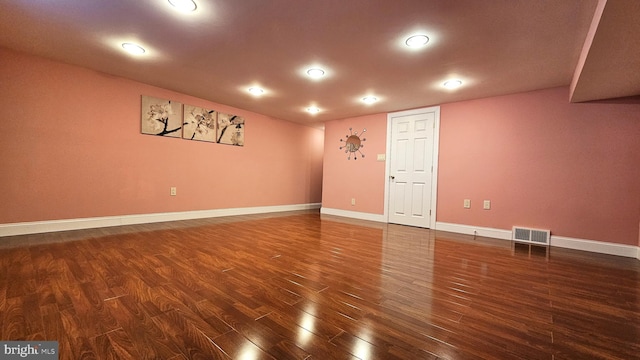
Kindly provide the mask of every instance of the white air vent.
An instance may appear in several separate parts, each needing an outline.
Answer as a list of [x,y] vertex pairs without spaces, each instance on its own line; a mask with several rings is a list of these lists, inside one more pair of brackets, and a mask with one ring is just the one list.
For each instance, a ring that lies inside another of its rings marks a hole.
[[512,240],[517,241],[526,242],[536,244],[545,245],[549,245],[550,234],[550,230],[544,230],[519,227],[514,226],[512,230]]

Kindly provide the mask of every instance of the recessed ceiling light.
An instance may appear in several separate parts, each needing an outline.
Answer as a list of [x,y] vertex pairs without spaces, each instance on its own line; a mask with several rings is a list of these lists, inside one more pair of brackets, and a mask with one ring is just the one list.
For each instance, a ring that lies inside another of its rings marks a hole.
[[196,3],[192,0],[168,0],[168,2],[178,10],[184,12],[190,12],[195,11],[197,7]]
[[449,80],[445,82],[444,82],[443,86],[448,89],[455,89],[461,86],[462,85],[462,81],[457,79],[452,79],[454,80]]
[[145,49],[140,46],[136,44],[130,43],[123,43],[122,46],[125,50],[131,54],[136,55],[140,55],[145,53]]
[[362,101],[367,104],[372,104],[378,101],[378,99],[376,97],[372,96],[367,96],[363,98]]
[[264,90],[260,88],[256,87],[252,87],[248,89],[248,92],[254,95],[258,96],[263,94],[264,92]]
[[319,78],[325,75],[325,71],[319,68],[312,68],[307,70],[307,73],[310,77],[315,78]]
[[320,112],[320,109],[317,107],[310,107],[306,109],[306,111],[312,114],[316,114],[316,113]]
[[410,37],[405,41],[406,45],[413,48],[425,46],[429,41],[429,37],[425,35],[414,35]]

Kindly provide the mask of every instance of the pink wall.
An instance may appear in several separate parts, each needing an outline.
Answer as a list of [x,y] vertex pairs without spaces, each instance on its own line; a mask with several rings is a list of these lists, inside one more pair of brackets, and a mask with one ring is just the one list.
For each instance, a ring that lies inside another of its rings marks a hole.
[[[440,160],[437,216],[438,221],[503,229],[518,225],[550,229],[555,235],[636,245],[637,223],[640,213],[640,104],[587,103],[573,104],[568,102],[568,88],[553,89],[442,105],[441,110]],[[491,200],[491,210],[483,210],[481,204],[484,199]],[[462,205],[465,198],[471,199],[472,209],[464,209]]]
[[[3,120],[0,135],[0,223],[181,211],[314,203],[321,202],[323,138],[323,131],[222,105],[163,89],[77,67],[0,49],[2,64],[0,68],[0,115]],[[140,134],[140,109],[141,95],[149,95],[244,116],[246,120],[245,147],[238,147]],[[177,197],[168,196],[171,185],[177,187]]]
[[[385,162],[376,162],[376,155],[386,153],[386,113],[327,122],[324,137],[322,131],[233,108],[159,88],[36,57],[0,50],[0,112],[3,122],[0,138],[0,223],[180,211],[324,202],[324,207],[383,215]],[[630,102],[570,104],[566,87],[441,105],[441,122],[437,221],[510,230],[512,225],[548,228],[556,235],[634,245],[640,244],[638,229],[640,209],[640,104]],[[247,118],[246,146],[238,147],[140,135],[140,96],[144,94],[238,114]],[[339,142],[351,128],[359,132],[366,127],[365,159],[347,160]],[[492,200],[492,210],[481,210],[481,201]],[[472,199],[472,209],[462,209],[462,199]],[[170,185],[179,188],[177,197],[169,197]],[[356,206],[351,206],[351,198],[356,198]]]
[[[383,214],[384,210],[385,161],[376,161],[378,154],[385,154],[386,144],[386,114],[377,114],[375,115],[325,122],[324,163],[322,206],[328,208],[369,213],[378,214]],[[360,133],[365,127],[367,131],[363,137],[367,139],[362,150],[366,157],[348,160],[344,150],[339,149],[342,144],[340,140],[350,133],[349,128]],[[356,198],[356,206],[351,205],[351,198]]]
[[[551,229],[554,235],[632,245],[638,244],[638,221],[640,214],[640,103],[608,102],[573,104],[568,102],[569,88],[563,87],[519,94],[441,105],[437,221],[457,224],[510,230],[513,225]],[[384,163],[375,161],[374,153],[384,153],[386,134],[386,113],[367,117],[328,122],[325,127],[325,141],[323,207],[383,214],[384,202]],[[376,129],[369,134],[371,148],[365,153],[373,156],[358,164],[347,161],[338,149],[340,137],[350,127]],[[350,207],[350,198],[367,196],[367,206]],[[482,200],[491,200],[492,210],[482,210]],[[463,209],[463,199],[471,199],[472,209]]]

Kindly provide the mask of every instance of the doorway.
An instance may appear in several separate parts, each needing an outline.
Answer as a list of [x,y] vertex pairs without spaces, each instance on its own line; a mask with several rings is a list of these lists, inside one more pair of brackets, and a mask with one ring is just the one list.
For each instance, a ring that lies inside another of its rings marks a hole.
[[387,157],[385,193],[385,215],[387,222],[392,223],[427,228],[435,228],[436,210],[438,145],[440,118],[439,106],[387,114]]

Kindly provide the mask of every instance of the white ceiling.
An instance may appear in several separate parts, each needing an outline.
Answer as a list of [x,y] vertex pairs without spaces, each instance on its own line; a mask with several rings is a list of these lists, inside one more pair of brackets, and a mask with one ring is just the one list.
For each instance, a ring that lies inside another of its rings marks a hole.
[[[0,2],[0,46],[81,66],[293,122],[316,125],[324,121],[559,86],[573,86],[566,100],[581,101],[640,95],[640,0],[447,0],[196,0],[199,9],[189,14],[178,13],[165,0],[4,0]],[[424,33],[432,40],[421,50],[412,50],[403,45],[405,38],[417,32]],[[136,57],[123,53],[122,42],[137,42],[148,50],[144,55]],[[303,72],[312,65],[322,66],[328,74],[319,81],[310,80]],[[455,91],[444,89],[441,83],[453,77],[463,80],[465,85]],[[246,90],[255,85],[263,87],[267,92],[260,98],[249,95]],[[366,95],[375,95],[381,100],[371,106],[359,101]],[[303,111],[312,104],[323,110],[314,116]]]

